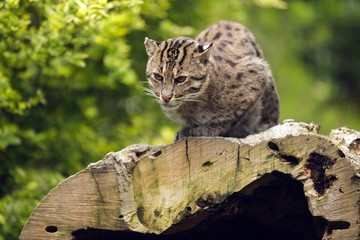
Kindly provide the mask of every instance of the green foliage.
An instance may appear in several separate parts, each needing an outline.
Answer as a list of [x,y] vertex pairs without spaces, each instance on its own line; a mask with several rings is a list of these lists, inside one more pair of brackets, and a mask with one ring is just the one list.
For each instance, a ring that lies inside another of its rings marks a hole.
[[221,19],[227,19],[242,22],[255,33],[273,70],[281,98],[281,119],[291,118],[300,121],[320,123],[325,131],[345,125],[356,129],[360,129],[359,112],[359,59],[360,51],[358,41],[360,4],[356,1],[325,0],[316,2],[269,0],[230,0],[226,1],[206,0],[112,0],[32,0],[4,0],[0,5],[0,239],[17,239],[20,231],[33,209],[52,187],[65,177],[80,170],[90,163],[102,158],[108,151],[115,151],[133,143],[146,142],[152,144],[170,143],[177,127],[164,117],[155,101],[141,93],[144,86],[146,57],[143,45],[145,35],[158,40],[179,35],[194,36],[204,28]]
[[[167,0],[152,1],[145,3],[137,1],[75,0],[59,1],[39,0],[35,1],[6,1],[0,3],[0,83],[0,219],[0,235],[5,239],[16,239],[29,214],[45,194],[61,179],[82,169],[88,164],[101,158],[109,151],[117,150],[145,138],[150,143],[160,142],[159,138],[171,140],[168,124],[161,124],[159,109],[155,103],[143,104],[150,101],[140,92],[143,85],[138,79],[144,74],[133,69],[135,63],[130,57],[132,49],[129,33],[142,33],[142,42],[145,35],[141,30],[147,28],[144,18],[150,19],[154,24],[160,24],[165,16],[169,5]],[[140,116],[143,112],[149,116],[145,122]],[[139,64],[145,65],[146,59],[143,55]],[[138,45],[143,52],[143,45]],[[157,10],[154,14],[150,9]],[[157,132],[165,133],[160,136]]]
[[281,98],[281,115],[283,119],[288,118],[308,122],[314,121],[321,124],[323,133],[327,134],[331,129],[346,125],[351,128],[360,129],[360,101],[358,92],[360,87],[359,83],[360,69],[358,69],[360,49],[357,43],[360,39],[357,33],[360,14],[360,2],[349,0],[345,1],[327,0],[314,2],[294,1],[289,3],[286,11],[277,9],[270,11],[252,8],[251,12],[254,19],[248,26],[255,28],[268,58],[275,74]]

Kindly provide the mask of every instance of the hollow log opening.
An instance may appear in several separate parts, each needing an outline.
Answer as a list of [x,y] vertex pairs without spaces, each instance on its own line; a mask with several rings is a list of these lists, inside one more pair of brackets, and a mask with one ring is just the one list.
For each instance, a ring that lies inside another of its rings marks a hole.
[[198,239],[224,239],[228,240],[237,239],[273,239],[280,240],[284,239],[301,240],[314,240],[321,239],[325,232],[326,226],[329,226],[328,221],[320,216],[312,216],[308,209],[308,203],[303,191],[303,184],[293,179],[288,175],[275,171],[270,174],[266,174],[246,187],[241,191],[233,194],[222,203],[217,205],[212,203],[211,199],[199,200],[199,207],[204,209],[171,227],[162,234],[158,235],[152,234],[144,234],[132,232],[101,230],[103,229],[79,229],[73,233],[73,239],[80,240],[110,239],[135,240],[143,240],[152,239],[157,240]]

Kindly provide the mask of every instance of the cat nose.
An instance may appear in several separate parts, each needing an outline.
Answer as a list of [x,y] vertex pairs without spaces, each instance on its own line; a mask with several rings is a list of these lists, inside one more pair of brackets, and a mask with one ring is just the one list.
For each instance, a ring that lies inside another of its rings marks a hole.
[[161,96],[163,101],[167,103],[171,100],[172,96],[172,94],[168,95],[162,94]]

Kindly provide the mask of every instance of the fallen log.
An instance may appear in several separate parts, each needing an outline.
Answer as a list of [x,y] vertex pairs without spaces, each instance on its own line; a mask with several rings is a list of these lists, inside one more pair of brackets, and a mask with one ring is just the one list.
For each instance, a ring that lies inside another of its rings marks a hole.
[[360,132],[344,128],[333,130],[328,137],[318,134],[319,125],[287,121],[264,132],[241,139],[216,137],[188,138],[170,145],[158,146],[151,146],[144,144],[133,145],[118,152],[110,152],[102,159],[62,182],[47,195],[31,215],[20,236],[23,240],[74,239],[264,239],[360,239]]

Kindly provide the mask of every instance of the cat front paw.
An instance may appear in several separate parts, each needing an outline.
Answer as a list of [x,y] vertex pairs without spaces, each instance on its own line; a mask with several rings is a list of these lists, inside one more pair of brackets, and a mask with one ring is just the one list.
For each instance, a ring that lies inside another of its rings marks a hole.
[[182,139],[183,138],[188,137],[189,135],[189,131],[186,129],[182,129],[177,132],[176,133],[174,137],[174,142],[176,142]]
[[207,137],[214,136],[224,136],[224,128],[216,126],[217,127],[205,126],[199,126],[195,127],[191,127],[183,128],[176,133],[174,137],[174,142],[178,141],[183,138],[188,137],[192,137],[209,136]]
[[180,132],[179,130],[178,133],[177,131],[173,139],[175,143],[176,142],[178,141],[182,138],[183,138],[183,135],[182,137]]

